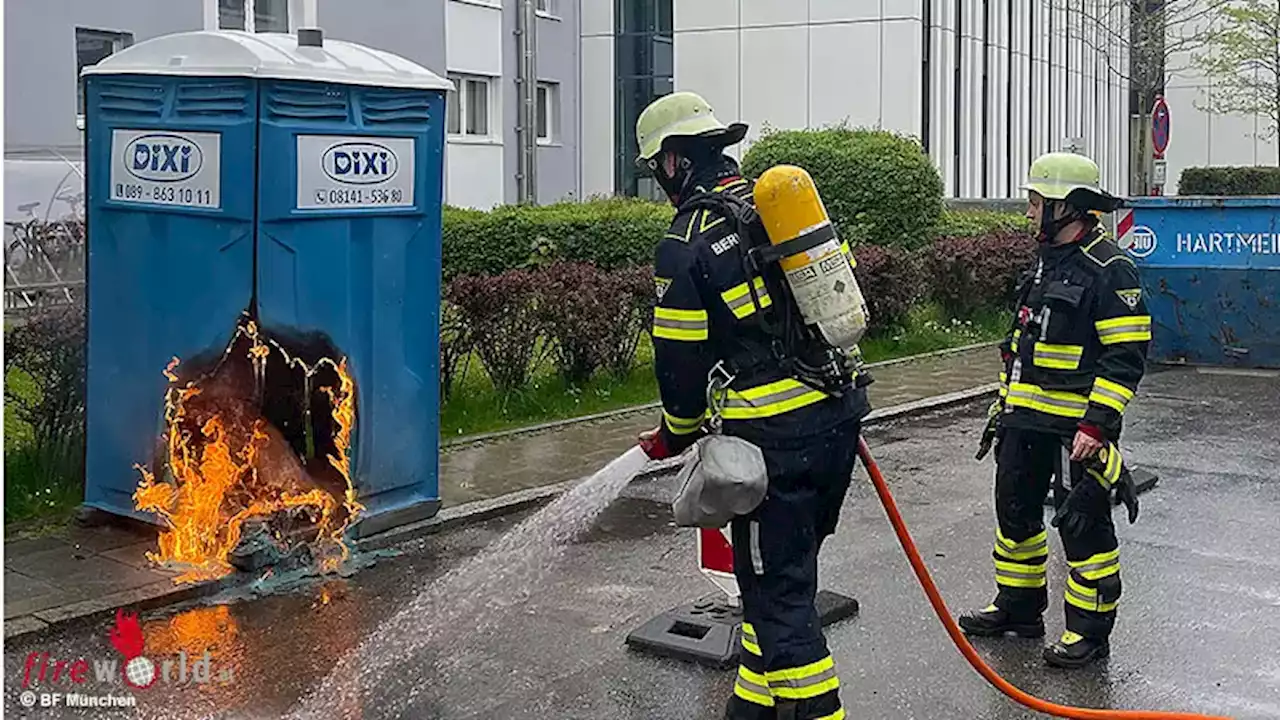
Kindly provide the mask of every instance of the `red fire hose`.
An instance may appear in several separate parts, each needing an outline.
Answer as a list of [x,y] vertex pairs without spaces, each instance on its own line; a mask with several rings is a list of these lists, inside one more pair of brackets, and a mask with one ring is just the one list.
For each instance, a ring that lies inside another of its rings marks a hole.
[[993,686],[1020,704],[1036,711],[1059,717],[1080,720],[1232,720],[1226,717],[1187,713],[1143,710],[1129,711],[1081,708],[1051,703],[1024,692],[1002,678],[984,662],[955,622],[927,569],[904,522],[884,479],[864,440],[860,438],[858,451],[898,538],[916,575],[937,615],[956,646],[976,671]]

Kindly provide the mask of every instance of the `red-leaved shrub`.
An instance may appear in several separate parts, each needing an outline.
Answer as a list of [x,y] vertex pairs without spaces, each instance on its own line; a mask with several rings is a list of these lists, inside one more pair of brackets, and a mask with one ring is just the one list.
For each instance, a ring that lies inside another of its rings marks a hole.
[[924,279],[917,253],[900,248],[871,245],[860,245],[853,251],[857,262],[855,273],[860,288],[867,302],[870,319],[870,331],[879,331],[901,325],[910,309],[923,295]]
[[648,299],[653,295],[651,277],[643,267],[609,272],[589,263],[566,263],[552,264],[536,272],[542,299],[540,305],[543,323],[555,347],[554,355],[560,372],[568,383],[577,384],[585,381],[602,367],[620,375],[628,372],[634,359],[637,342],[644,327]]
[[979,236],[942,238],[924,252],[924,264],[930,283],[933,298],[953,317],[962,318],[971,317],[975,311],[982,309],[1009,309],[1015,298],[1017,277],[1032,264],[1037,244],[1029,235],[1021,233],[992,233]]
[[536,355],[542,345],[538,340],[546,333],[539,306],[542,294],[537,273],[523,270],[510,270],[495,276],[459,276],[447,285],[445,300],[457,306],[461,319],[471,336],[473,346],[497,390],[504,393],[522,388],[527,382],[535,365]]

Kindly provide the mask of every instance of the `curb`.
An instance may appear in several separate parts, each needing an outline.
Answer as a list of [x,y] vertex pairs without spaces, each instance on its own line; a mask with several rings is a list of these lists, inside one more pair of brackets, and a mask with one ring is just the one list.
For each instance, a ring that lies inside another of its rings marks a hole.
[[[441,441],[440,448],[442,453],[448,451],[508,438],[536,434],[569,426],[619,418],[631,415],[653,411],[661,407],[661,401],[625,407],[593,414],[504,430],[470,435]],[[996,346],[1002,341],[992,340],[953,348],[949,348],[866,364],[866,368],[871,370],[916,362]]]
[[[234,575],[219,580],[195,585],[160,587],[158,583],[40,612],[5,619],[5,640],[10,641],[54,627],[64,627],[77,623],[88,623],[124,608],[140,612],[208,596],[241,584]],[[583,480],[585,476],[579,478],[444,508],[432,518],[396,528],[352,542],[354,549],[361,551],[379,550],[444,531],[544,506]],[[999,383],[985,385],[876,410],[863,419],[863,428],[971,403],[997,393]],[[632,482],[652,479],[673,472],[683,464],[680,458],[650,464]],[[960,351],[952,348],[944,353]]]

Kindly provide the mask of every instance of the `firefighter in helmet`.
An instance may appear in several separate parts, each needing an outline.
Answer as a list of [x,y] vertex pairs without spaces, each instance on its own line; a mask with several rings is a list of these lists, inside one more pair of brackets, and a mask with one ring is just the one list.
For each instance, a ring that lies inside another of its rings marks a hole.
[[1099,167],[1090,159],[1072,153],[1049,153],[1033,161],[1024,189],[1029,192],[1028,218],[1038,229],[1039,250],[1035,266],[1021,279],[1012,327],[1001,346],[1000,398],[993,404],[979,459],[996,440],[995,500],[997,521],[993,554],[997,597],[986,609],[960,616],[960,625],[970,635],[1040,637],[1045,633],[1042,615],[1049,605],[1046,575],[1048,544],[1042,509],[1054,478],[1054,518],[1070,568],[1064,589],[1065,633],[1043,651],[1047,664],[1073,669],[1107,656],[1121,590],[1119,548],[1111,515],[1113,491],[1126,503],[1131,523],[1137,516],[1137,495],[1118,448],[1124,414],[1144,374],[1146,353],[1151,337],[1151,323],[1135,264],[1104,231],[1095,213],[1113,213],[1123,202],[1100,189]]
[[[737,162],[723,151],[746,136],[745,124],[722,124],[702,96],[681,91],[654,100],[637,119],[638,165],[656,180],[678,212],[656,251],[655,274],[657,300],[652,329],[656,373],[663,405],[660,427],[641,436],[641,445],[654,460],[677,456],[711,429],[759,447],[768,481],[767,494],[752,512],[732,517],[733,562],[743,606],[741,663],[726,718],[843,719],[836,672],[815,605],[818,550],[837,525],[838,514],[854,469],[861,422],[870,409],[865,389],[871,378],[855,369],[842,375],[843,390],[830,390],[795,368],[808,367],[793,356],[810,350],[801,343],[781,342],[769,329],[788,309],[789,295],[771,280],[752,275],[743,259],[749,239],[733,208],[754,208],[753,181],[742,176]],[[853,262],[847,246],[835,248]],[[714,387],[724,393],[716,404]]]

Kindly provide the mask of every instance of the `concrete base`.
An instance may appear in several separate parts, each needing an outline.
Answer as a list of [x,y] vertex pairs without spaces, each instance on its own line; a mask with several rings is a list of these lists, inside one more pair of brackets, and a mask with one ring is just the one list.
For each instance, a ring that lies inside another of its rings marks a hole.
[[437,498],[425,500],[400,508],[383,512],[357,521],[353,527],[352,532],[356,539],[363,539],[403,526],[408,525],[432,518],[438,513],[441,507],[441,500]]
[[[1137,487],[1137,491],[1139,495],[1143,494],[1152,489],[1159,483],[1159,476],[1153,472],[1139,467],[1131,467],[1130,472]],[[1054,506],[1054,494],[1051,487],[1051,491],[1046,498],[1045,505],[1050,507]],[[1113,493],[1112,500],[1113,505],[1118,506],[1120,501]]]
[[[715,594],[703,598],[693,603],[676,607],[651,619],[627,636],[625,644],[639,651],[711,666],[720,669],[729,669],[737,666],[740,647],[741,609],[728,606],[723,595]],[[860,611],[857,599],[821,589],[816,596],[816,605],[823,627],[856,615]]]

